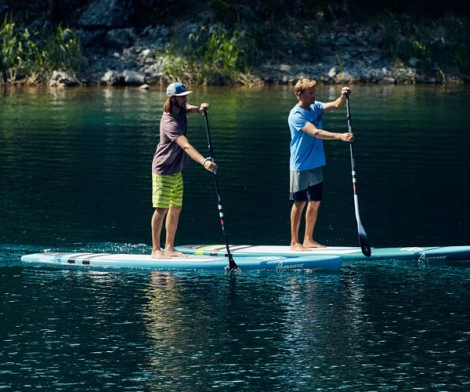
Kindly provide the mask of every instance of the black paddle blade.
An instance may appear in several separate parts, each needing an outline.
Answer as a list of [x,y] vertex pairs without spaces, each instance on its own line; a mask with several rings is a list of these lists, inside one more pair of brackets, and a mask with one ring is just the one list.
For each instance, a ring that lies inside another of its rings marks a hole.
[[241,273],[241,270],[236,263],[231,255],[231,253],[228,258],[229,258],[229,265],[225,267],[225,269],[228,273],[230,275],[236,275]]
[[229,269],[232,270],[237,270],[239,269],[236,263],[231,255],[229,257]]
[[363,254],[367,257],[371,257],[371,248],[366,234],[364,229],[360,223],[358,229],[358,234],[360,246]]

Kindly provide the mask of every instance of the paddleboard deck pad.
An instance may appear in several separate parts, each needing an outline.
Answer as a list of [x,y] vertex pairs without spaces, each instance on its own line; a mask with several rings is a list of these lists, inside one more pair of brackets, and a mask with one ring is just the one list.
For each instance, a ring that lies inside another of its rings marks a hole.
[[[307,257],[308,255],[325,256],[339,256],[344,261],[362,261],[403,260],[426,261],[444,262],[448,264],[470,265],[470,246],[422,247],[378,248],[372,248],[371,256],[368,257],[363,254],[360,247],[338,247],[312,248],[307,251],[291,251],[289,246],[244,245],[234,245],[229,247],[231,254],[239,259],[246,257],[277,256],[284,257]],[[226,245],[187,245],[176,247],[181,252],[189,255],[208,256],[226,256]]]
[[[136,254],[83,253],[75,253],[46,252],[24,255],[20,258],[22,262],[57,267],[83,267],[140,269],[161,270],[226,270],[229,264],[227,257],[222,257],[187,255],[183,257],[175,257],[167,259],[154,259],[150,255]],[[340,257],[332,255],[302,255],[298,257],[264,256],[247,256],[235,259],[236,263],[240,270],[294,270],[307,269],[325,272],[339,272],[342,262]]]

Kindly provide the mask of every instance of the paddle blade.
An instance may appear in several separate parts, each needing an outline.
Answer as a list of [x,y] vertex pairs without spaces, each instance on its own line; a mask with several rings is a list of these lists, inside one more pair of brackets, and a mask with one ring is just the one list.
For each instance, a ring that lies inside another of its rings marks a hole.
[[234,270],[238,269],[238,267],[232,256],[230,254],[229,259],[229,268],[230,270]]
[[365,256],[370,257],[371,255],[371,250],[369,242],[366,234],[364,229],[360,223],[358,225],[358,233],[359,241],[362,252]]
[[236,275],[241,273],[241,270],[236,263],[231,255],[232,254],[228,255],[229,261],[229,265],[225,267],[226,271],[231,275]]

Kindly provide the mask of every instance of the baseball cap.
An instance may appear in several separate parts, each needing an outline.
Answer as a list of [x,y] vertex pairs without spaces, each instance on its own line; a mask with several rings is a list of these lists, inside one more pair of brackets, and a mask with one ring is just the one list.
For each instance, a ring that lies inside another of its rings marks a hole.
[[166,93],[168,97],[175,96],[184,96],[189,94],[193,92],[191,91],[186,90],[186,88],[182,83],[178,82],[174,82],[167,87],[167,91]]

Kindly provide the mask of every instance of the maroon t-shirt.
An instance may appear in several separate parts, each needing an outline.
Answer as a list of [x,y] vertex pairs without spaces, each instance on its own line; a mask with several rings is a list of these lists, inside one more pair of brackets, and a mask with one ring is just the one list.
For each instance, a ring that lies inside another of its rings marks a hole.
[[189,158],[182,148],[176,143],[176,139],[182,135],[186,136],[187,130],[187,122],[186,113],[183,109],[177,116],[166,112],[163,113],[160,123],[160,140],[153,158],[152,167],[152,172],[159,175],[169,175],[181,171],[189,165]]

